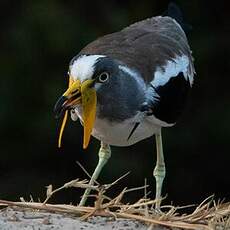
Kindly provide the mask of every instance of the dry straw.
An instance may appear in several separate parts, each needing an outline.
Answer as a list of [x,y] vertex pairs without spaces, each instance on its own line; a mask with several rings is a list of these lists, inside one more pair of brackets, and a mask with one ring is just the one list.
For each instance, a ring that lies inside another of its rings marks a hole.
[[[85,220],[91,216],[98,216],[96,215],[118,218],[125,218],[137,220],[149,225],[151,230],[154,225],[166,226],[171,228],[211,230],[212,229],[230,229],[230,203],[215,202],[212,196],[208,197],[189,214],[178,214],[178,210],[187,208],[189,206],[177,207],[170,205],[161,206],[161,211],[154,209],[155,200],[147,198],[147,189],[146,181],[144,186],[130,189],[124,188],[115,198],[110,198],[105,195],[106,191],[113,186],[114,186],[123,178],[128,175],[126,174],[122,177],[110,184],[101,185],[97,183],[93,186],[88,184],[88,180],[75,179],[54,190],[52,185],[47,186],[46,192],[47,196],[44,202],[34,202],[32,198],[30,202],[26,202],[22,197],[20,202],[16,202],[0,200],[0,206],[20,207],[26,209],[44,210],[49,212],[70,214],[81,218],[81,220]],[[49,199],[56,193],[64,189],[71,188],[71,187],[85,189],[90,187],[91,189],[95,191],[95,201],[93,207],[80,206],[61,204],[48,204]],[[122,202],[124,196],[128,193],[139,189],[144,189],[145,193],[144,197],[140,199],[136,202],[131,204],[126,204]]]

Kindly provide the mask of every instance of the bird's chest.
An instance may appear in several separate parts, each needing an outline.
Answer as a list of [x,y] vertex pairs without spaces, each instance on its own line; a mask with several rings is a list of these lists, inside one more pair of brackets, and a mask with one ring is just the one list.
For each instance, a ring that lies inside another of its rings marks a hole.
[[108,144],[116,146],[128,146],[136,143],[151,136],[155,133],[159,131],[159,126],[155,125],[152,124],[150,120],[146,119],[141,122],[133,133],[130,138],[128,138],[136,123],[134,118],[131,118],[126,120],[122,122],[115,122],[113,123],[105,119],[103,119],[97,118],[95,124],[92,135],[96,138]]
[[[129,139],[128,138],[137,121],[140,120],[139,114],[123,121],[111,121],[106,118],[101,118],[98,116],[96,116],[94,127],[92,132],[92,136],[93,136],[99,140],[104,142],[110,145],[119,146],[128,146],[136,143],[151,136],[159,131],[162,124],[157,122],[157,120],[152,116],[143,118],[142,120]],[[81,105],[75,108],[76,115],[80,118],[82,125],[83,123],[82,114],[82,110]]]

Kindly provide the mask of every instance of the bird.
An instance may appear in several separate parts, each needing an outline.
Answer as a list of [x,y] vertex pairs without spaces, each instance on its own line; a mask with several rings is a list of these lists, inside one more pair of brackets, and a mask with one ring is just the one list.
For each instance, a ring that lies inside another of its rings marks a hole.
[[[170,3],[165,14],[160,16],[155,16],[135,23],[119,31],[100,37],[87,45],[70,61],[68,73],[69,87],[59,98],[54,107],[56,117],[64,116],[59,137],[59,148],[67,117],[69,112],[73,121],[79,120],[84,128],[83,149],[87,148],[91,135],[102,143],[98,153],[99,159],[97,165],[89,183],[91,186],[96,181],[101,171],[111,156],[111,146],[129,146],[155,135],[157,160],[153,173],[156,182],[155,205],[156,209],[160,209],[162,197],[161,193],[166,171],[163,152],[161,129],[174,126],[178,120],[186,104],[189,93],[193,85],[195,72],[193,59],[186,33],[190,27],[183,22],[181,9],[174,3]],[[91,189],[87,188],[78,205],[84,206]]]

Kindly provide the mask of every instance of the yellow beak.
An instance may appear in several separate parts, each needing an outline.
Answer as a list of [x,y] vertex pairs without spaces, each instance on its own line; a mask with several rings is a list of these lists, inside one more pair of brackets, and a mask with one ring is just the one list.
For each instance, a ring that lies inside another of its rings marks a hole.
[[65,113],[59,135],[58,147],[61,147],[61,142],[63,133],[67,119],[68,115],[68,110],[72,108],[78,104],[81,104],[83,113],[82,115],[84,130],[84,135],[83,146],[84,150],[88,146],[90,139],[91,134],[94,126],[96,114],[96,107],[97,101],[96,92],[92,85],[94,81],[95,80],[87,80],[82,83],[78,80],[74,82],[70,76],[69,83],[69,87],[64,94],[60,97],[55,106],[54,110],[56,114],[59,114],[65,111]]

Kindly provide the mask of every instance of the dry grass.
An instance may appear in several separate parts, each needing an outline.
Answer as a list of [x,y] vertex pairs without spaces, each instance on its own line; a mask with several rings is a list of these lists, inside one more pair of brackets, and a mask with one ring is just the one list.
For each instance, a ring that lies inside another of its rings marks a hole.
[[[114,198],[109,198],[106,194],[107,190],[118,183],[125,175],[113,182],[114,183],[102,185],[97,184],[93,186],[89,186],[88,180],[78,180],[80,179],[73,180],[54,190],[52,185],[47,186],[47,197],[44,202],[34,202],[32,198],[30,202],[26,202],[22,197],[20,202],[16,202],[0,200],[0,206],[6,206],[26,208],[38,210],[45,210],[51,212],[64,213],[79,216],[82,220],[86,220],[89,217],[95,215],[114,217],[115,219],[120,217],[124,218],[133,219],[143,222],[149,225],[151,230],[153,225],[159,225],[172,228],[189,229],[230,229],[230,203],[216,203],[213,198],[213,196],[209,197],[198,206],[194,207],[194,211],[188,214],[178,214],[178,209],[179,210],[189,207],[176,207],[169,205],[161,206],[161,211],[154,209],[155,200],[151,200],[147,198],[147,193],[146,191],[147,185],[141,187],[130,189],[125,188]],[[62,204],[48,204],[49,199],[56,193],[64,189],[70,188],[71,187],[84,189],[89,187],[93,190],[96,191],[94,207],[79,206]],[[143,198],[132,204],[126,204],[122,202],[124,196],[130,191],[144,189],[146,194]]]

